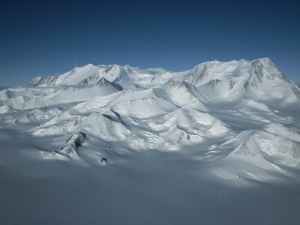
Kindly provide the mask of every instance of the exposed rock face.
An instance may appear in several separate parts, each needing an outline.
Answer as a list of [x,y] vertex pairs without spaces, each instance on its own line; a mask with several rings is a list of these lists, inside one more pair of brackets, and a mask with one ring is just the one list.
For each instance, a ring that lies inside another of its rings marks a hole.
[[76,155],[77,157],[76,149],[81,146],[82,146],[82,144],[86,142],[86,134],[82,132],[77,132],[79,133],[70,136],[65,143],[67,143],[56,153],[62,153],[68,156]]

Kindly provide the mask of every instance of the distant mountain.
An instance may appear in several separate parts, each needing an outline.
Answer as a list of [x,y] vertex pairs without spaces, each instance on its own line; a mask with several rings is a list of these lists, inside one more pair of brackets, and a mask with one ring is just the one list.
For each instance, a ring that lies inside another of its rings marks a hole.
[[0,91],[5,89],[9,88],[9,86],[0,86]]
[[[162,69],[142,69],[128,66],[110,65],[95,66],[91,64],[70,71],[63,74],[46,78],[37,77],[25,85],[6,89],[0,91],[0,124],[4,127],[25,127],[32,134],[38,137],[57,137],[57,142],[61,147],[51,153],[47,152],[43,155],[58,160],[62,158],[69,159],[75,158],[85,160],[84,151],[75,144],[68,142],[69,137],[79,137],[83,144],[109,146],[110,151],[104,150],[100,153],[106,157],[118,152],[147,150],[170,151],[188,151],[192,158],[201,155],[201,160],[208,161],[220,159],[244,161],[272,169],[272,164],[281,165],[292,165],[300,161],[300,89],[282,73],[270,59],[263,58],[250,61],[245,60],[225,62],[214,61],[202,63],[189,70],[181,72],[173,72]],[[89,153],[89,158],[93,155],[97,158],[95,153]]]

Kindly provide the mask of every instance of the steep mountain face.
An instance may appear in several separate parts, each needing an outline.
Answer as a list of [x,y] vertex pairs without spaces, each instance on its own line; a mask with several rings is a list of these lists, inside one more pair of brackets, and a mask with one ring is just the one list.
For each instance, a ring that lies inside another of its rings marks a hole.
[[[26,131],[35,136],[45,136],[56,140],[57,149],[41,153],[45,158],[69,160],[73,159],[90,161],[99,154],[108,158],[112,157],[121,152],[148,150],[169,151],[181,151],[200,161],[229,160],[239,160],[261,165],[271,170],[273,165],[298,166],[300,161],[300,88],[282,74],[276,66],[267,58],[250,61],[245,60],[225,62],[216,61],[203,63],[190,70],[181,72],[172,72],[161,69],[143,69],[117,65],[101,66],[88,65],[63,74],[45,78],[37,77],[24,86],[7,88],[0,91],[0,127],[25,127]],[[84,154],[87,148],[96,144],[105,146],[97,151]],[[75,141],[80,141],[80,145]]]

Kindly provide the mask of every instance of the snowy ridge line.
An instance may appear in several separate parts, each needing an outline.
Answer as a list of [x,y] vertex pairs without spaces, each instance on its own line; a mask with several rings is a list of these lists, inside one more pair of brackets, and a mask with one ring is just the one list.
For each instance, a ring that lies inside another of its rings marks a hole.
[[[103,158],[128,152],[154,150],[167,152],[172,151],[180,151],[201,161],[228,160],[245,160],[255,164],[257,157],[262,166],[271,169],[270,164],[298,167],[300,151],[300,91],[299,87],[282,74],[270,59],[263,58],[250,61],[243,60],[226,62],[215,61],[202,63],[189,70],[181,72],[171,72],[160,68],[142,69],[136,67],[113,65],[94,66],[90,64],[80,68],[77,67],[66,73],[46,78],[36,77],[24,86],[11,87],[0,90],[0,126],[16,129],[20,126],[26,128],[24,131],[38,138],[54,138],[57,142],[57,149],[42,154],[47,159],[75,159],[91,162],[95,159]],[[78,148],[78,141],[84,140],[82,147]],[[105,147],[95,150],[97,144]],[[73,141],[65,143],[70,136]]]

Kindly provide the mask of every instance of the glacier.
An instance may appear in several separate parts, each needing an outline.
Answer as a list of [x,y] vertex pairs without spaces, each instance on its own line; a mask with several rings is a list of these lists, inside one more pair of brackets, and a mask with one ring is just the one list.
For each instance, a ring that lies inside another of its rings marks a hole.
[[[143,69],[126,65],[88,65],[76,68],[66,73],[45,78],[35,77],[25,85],[0,89],[0,163],[2,183],[0,187],[2,201],[0,219],[5,224],[46,224],[61,223],[72,224],[93,223],[124,224],[254,224],[281,224],[285,221],[295,225],[300,218],[296,210],[299,206],[300,132],[300,88],[283,74],[269,58],[261,58],[250,61],[244,60],[224,62],[214,61],[202,63],[189,70],[178,72],[167,71],[161,68]],[[21,212],[19,218],[14,217],[14,209]]]

